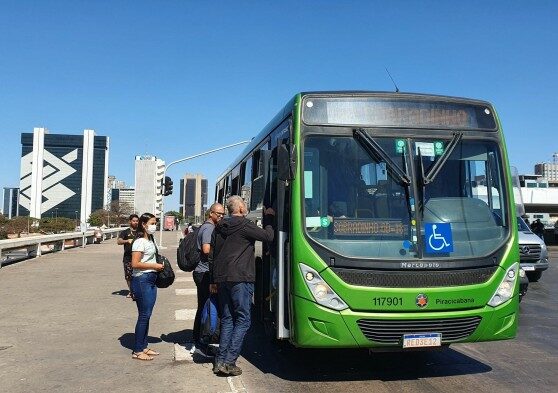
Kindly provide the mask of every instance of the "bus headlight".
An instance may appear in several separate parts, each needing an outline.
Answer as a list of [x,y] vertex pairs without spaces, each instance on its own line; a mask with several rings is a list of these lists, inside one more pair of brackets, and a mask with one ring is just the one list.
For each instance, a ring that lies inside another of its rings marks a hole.
[[515,287],[518,274],[518,263],[515,263],[508,269],[502,281],[498,287],[490,301],[488,303],[489,306],[495,307],[500,305],[512,298]]
[[348,306],[333,290],[322,278],[315,270],[301,263],[300,268],[305,282],[317,303],[325,307],[339,311],[349,308]]

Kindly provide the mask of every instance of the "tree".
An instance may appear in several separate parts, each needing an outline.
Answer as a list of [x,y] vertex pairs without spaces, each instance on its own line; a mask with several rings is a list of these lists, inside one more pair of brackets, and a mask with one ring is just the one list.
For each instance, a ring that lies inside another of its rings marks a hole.
[[24,216],[19,216],[11,219],[7,221],[4,227],[8,234],[17,234],[17,237],[20,238],[22,232],[27,232],[28,227],[29,223],[29,218]]
[[179,212],[175,211],[169,211],[164,214],[168,216],[173,216],[180,220],[180,221],[184,219],[183,215]]
[[110,224],[126,224],[128,221],[129,215],[133,213],[133,206],[127,202],[113,201],[109,206],[109,210],[108,214],[110,217]]
[[39,230],[44,233],[48,233],[51,232],[55,233],[66,232],[70,232],[74,231],[75,227],[75,220],[70,218],[63,217],[59,217],[54,219],[50,218],[42,218],[39,222]]
[[106,222],[108,222],[107,216],[107,212],[103,209],[99,209],[93,212],[92,212],[87,222],[92,226],[101,226]]

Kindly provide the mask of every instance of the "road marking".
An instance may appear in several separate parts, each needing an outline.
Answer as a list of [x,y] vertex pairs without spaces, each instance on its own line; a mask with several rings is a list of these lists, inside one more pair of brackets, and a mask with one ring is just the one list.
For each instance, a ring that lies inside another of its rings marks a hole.
[[227,377],[227,381],[231,389],[231,393],[247,393],[247,391],[242,381],[240,376],[236,376],[234,377]]
[[175,278],[175,282],[193,282],[193,278],[191,276],[187,276],[185,277],[177,277]]
[[176,295],[183,296],[192,295],[196,295],[197,293],[197,289],[175,289],[175,291]]
[[193,320],[195,319],[195,315],[197,311],[196,309],[181,309],[175,311],[175,320],[182,321]]
[[190,350],[192,346],[192,344],[181,345],[175,342],[174,347],[174,360],[177,361],[187,361],[192,362],[193,360],[191,353],[190,355]]

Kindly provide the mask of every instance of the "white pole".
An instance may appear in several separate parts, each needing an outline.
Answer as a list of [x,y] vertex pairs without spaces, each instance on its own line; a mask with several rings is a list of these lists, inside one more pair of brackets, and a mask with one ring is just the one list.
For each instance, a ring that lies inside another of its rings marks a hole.
[[162,199],[161,205],[160,220],[160,237],[159,248],[164,248],[162,240],[164,219],[164,196],[165,190],[164,183],[166,175],[167,169],[173,165],[182,162],[196,158],[216,152],[222,150],[234,147],[239,145],[246,144],[251,142],[251,139],[243,141],[221,147],[210,150],[177,160],[172,162],[165,166],[163,176]]

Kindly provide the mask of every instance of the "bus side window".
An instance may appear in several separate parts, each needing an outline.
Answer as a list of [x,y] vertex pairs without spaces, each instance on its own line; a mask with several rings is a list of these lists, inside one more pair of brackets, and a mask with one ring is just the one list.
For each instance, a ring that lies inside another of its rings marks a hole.
[[242,164],[243,168],[241,172],[241,184],[240,195],[244,200],[249,210],[251,210],[251,195],[252,175],[253,177],[252,170],[252,155]]
[[269,141],[267,141],[259,150],[254,153],[254,158],[253,163],[254,167],[253,171],[254,175],[252,183],[252,190],[250,210],[254,210],[261,209],[263,205],[263,201],[265,190],[265,173],[270,155],[269,148]]
[[240,166],[237,166],[237,167],[233,169],[231,176],[232,177],[231,186],[231,195],[238,195],[239,193],[240,170]]
[[218,186],[216,198],[216,201],[222,204],[223,204],[224,194],[224,179],[223,179],[219,182]]
[[225,204],[226,202],[226,198],[227,200],[229,196],[233,195],[232,192],[232,177],[230,173],[229,174],[226,178],[225,187]]

